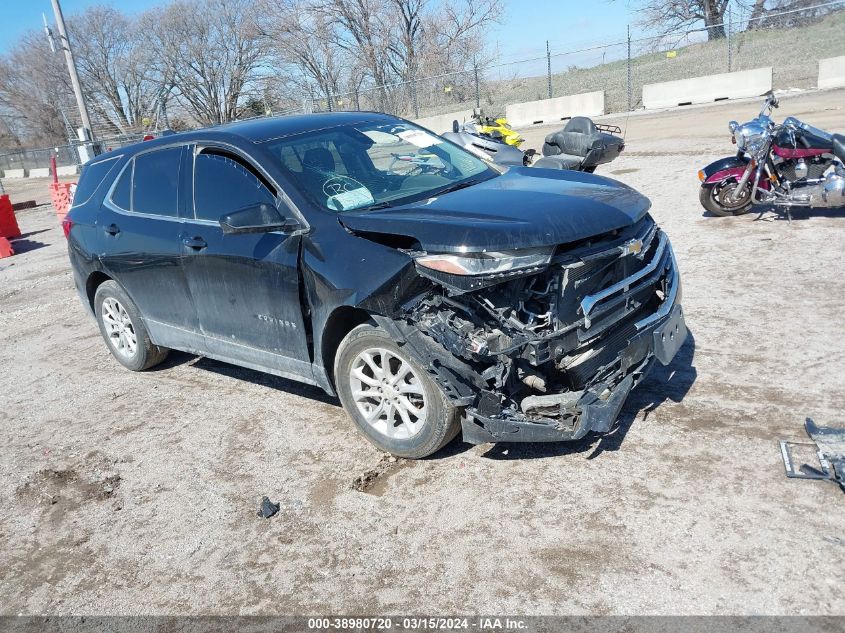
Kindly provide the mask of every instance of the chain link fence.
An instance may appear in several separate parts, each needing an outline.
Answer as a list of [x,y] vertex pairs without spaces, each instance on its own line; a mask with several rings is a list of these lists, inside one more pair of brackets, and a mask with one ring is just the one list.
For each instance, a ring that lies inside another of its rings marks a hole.
[[[789,11],[767,14],[761,19],[753,19],[749,11],[727,11],[723,25],[725,37],[708,41],[705,28],[645,37],[632,36],[631,29],[614,41],[597,43],[570,50],[558,50],[558,45],[549,42],[532,58],[476,65],[460,71],[427,76],[381,86],[363,86],[355,91],[318,96],[307,90],[283,104],[265,103],[266,113],[273,116],[336,110],[381,111],[413,119],[478,108],[490,115],[503,115],[507,105],[599,90],[604,90],[606,113],[631,111],[641,106],[643,85],[698,76],[772,66],[774,88],[780,90],[815,88],[819,59],[845,55],[845,0],[823,2]],[[51,154],[57,154],[58,166],[80,164],[76,144],[61,147],[0,153],[0,170],[41,168],[49,166]],[[142,140],[141,134],[109,138],[99,141],[106,150]]]
[[[768,66],[773,67],[773,86],[780,90],[813,88],[816,84],[819,58],[845,55],[845,1],[830,1],[752,19],[750,10],[728,10],[723,23],[710,26],[724,29],[725,37],[708,41],[706,28],[667,33],[659,36],[633,37],[630,30],[615,41],[561,51],[547,41],[544,52],[532,58],[474,66],[470,69],[318,98],[308,94],[302,111],[367,110],[383,111],[413,119],[479,107],[491,115],[504,114],[506,105],[598,90],[604,90],[607,113],[628,111],[641,107],[642,85]],[[808,19],[815,11],[827,11],[829,15]]]
[[[57,167],[79,166],[83,162],[80,157],[79,147],[84,144],[80,142],[62,146],[36,149],[25,149],[6,152],[0,152],[0,172],[6,172],[10,170],[29,170],[48,168],[51,164],[51,157],[55,156]],[[141,141],[143,137],[142,133],[134,135],[125,135],[97,140],[104,152]]]

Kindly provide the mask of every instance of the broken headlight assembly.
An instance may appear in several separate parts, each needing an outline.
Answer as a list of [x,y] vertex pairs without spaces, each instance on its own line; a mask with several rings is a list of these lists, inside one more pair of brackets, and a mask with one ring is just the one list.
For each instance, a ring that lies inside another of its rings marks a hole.
[[416,263],[424,268],[441,273],[464,276],[493,275],[538,268],[547,265],[550,261],[554,251],[553,246],[544,248],[524,249],[509,251],[503,251],[457,254],[450,253],[426,255],[416,257]]

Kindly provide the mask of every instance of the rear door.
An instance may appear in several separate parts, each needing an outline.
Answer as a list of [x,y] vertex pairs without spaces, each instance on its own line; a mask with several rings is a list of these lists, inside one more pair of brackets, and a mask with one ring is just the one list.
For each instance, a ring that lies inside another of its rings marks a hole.
[[197,313],[200,327],[211,355],[283,375],[311,377],[311,368],[300,300],[298,268],[300,237],[277,232],[225,235],[219,223],[221,216],[258,204],[279,205],[276,187],[247,157],[228,148],[198,145],[192,151],[193,183],[192,218],[187,219],[181,237],[184,271]]
[[196,335],[198,324],[181,263],[181,244],[179,240],[183,220],[179,217],[187,204],[183,179],[189,166],[187,146],[175,146],[140,153],[128,162],[106,196],[95,230],[102,233],[100,258],[105,270],[121,284],[142,312],[154,342],[161,345],[196,351],[189,335]]

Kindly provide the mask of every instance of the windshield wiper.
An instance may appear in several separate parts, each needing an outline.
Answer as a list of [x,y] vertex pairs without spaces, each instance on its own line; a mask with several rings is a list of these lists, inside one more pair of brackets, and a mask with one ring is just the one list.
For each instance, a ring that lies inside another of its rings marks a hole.
[[460,181],[436,191],[431,197],[455,191],[469,187],[480,183],[485,181],[487,179],[469,179],[471,180]]
[[348,211],[367,211],[383,209],[388,208],[394,206],[392,202],[385,201],[380,202],[365,206],[352,209]]

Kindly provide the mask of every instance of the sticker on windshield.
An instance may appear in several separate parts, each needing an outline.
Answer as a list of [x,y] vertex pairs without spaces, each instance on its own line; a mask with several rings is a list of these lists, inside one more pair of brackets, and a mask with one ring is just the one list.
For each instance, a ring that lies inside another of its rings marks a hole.
[[421,148],[425,148],[442,142],[442,140],[422,130],[406,130],[397,133],[397,135],[405,141]]
[[347,176],[334,176],[323,183],[323,193],[327,196],[326,205],[329,209],[337,211],[351,210],[373,204],[375,201],[370,190],[361,183]]

